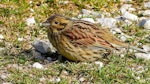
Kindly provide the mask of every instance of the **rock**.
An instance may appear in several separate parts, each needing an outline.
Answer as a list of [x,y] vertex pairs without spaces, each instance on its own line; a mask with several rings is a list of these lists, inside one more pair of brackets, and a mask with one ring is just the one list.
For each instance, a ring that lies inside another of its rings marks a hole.
[[122,33],[122,31],[118,28],[112,28],[112,31],[115,31],[117,33]]
[[12,84],[14,83],[8,82],[4,82],[1,84]]
[[86,79],[83,77],[82,77],[78,79],[80,80],[78,81],[82,82]]
[[126,2],[124,3],[131,2],[132,2],[132,0],[120,0],[120,2]]
[[135,56],[138,58],[142,58],[148,60],[150,59],[150,53],[135,53]]
[[30,8],[30,11],[33,12],[34,12],[34,9]]
[[144,2],[144,7],[146,8],[150,8],[150,2],[146,2],[145,4]]
[[88,21],[94,23],[95,23],[94,19],[92,18],[82,18],[81,20]]
[[84,9],[82,9],[82,13],[87,15],[91,14],[92,11]]
[[79,18],[84,17],[96,17],[101,18],[102,16],[103,15],[97,12],[84,9],[82,9],[82,14],[77,17],[81,17]]
[[144,16],[150,16],[150,10],[145,10],[143,13]]
[[150,46],[146,45],[143,45],[143,49],[146,51],[150,52]]
[[51,57],[47,57],[47,60],[50,62],[52,62],[52,58]]
[[32,45],[35,49],[37,51],[43,54],[50,52],[51,53],[55,52],[54,48],[53,47],[50,43],[47,43],[43,41],[37,40],[35,40],[32,44]]
[[32,50],[33,57],[39,59],[40,60],[44,60],[45,59],[43,55],[42,57],[42,54],[39,52],[35,50]]
[[34,25],[36,22],[34,17],[30,17],[32,18],[27,18],[26,21],[27,25],[30,26]]
[[95,64],[99,65],[100,69],[101,68],[105,65],[103,63],[99,61],[95,61]]
[[117,19],[117,20],[124,23],[123,24],[122,26],[128,26],[132,24],[132,21],[127,20],[125,17],[120,16],[115,18]]
[[40,69],[44,69],[43,65],[37,62],[36,61],[33,65],[34,68]]
[[136,11],[136,9],[134,8],[128,8],[128,11],[131,12]]
[[2,47],[0,47],[0,55],[2,55],[6,52],[6,48]]
[[96,20],[98,21],[95,23],[99,23],[103,26],[107,26],[106,27],[112,28],[116,27],[116,24],[117,20],[113,18],[97,18]]
[[137,21],[138,20],[138,16],[135,15],[126,11],[123,15],[124,18],[125,16],[125,18],[130,20],[133,21]]
[[146,29],[150,29],[150,19],[142,19],[139,23],[139,24],[140,27],[144,27]]
[[57,83],[61,81],[60,77],[57,77],[55,80],[56,84]]
[[128,38],[123,35],[121,35],[120,38],[120,40],[125,42],[127,39]]
[[46,78],[43,77],[38,79],[42,82],[46,81]]
[[6,74],[1,74],[0,78],[2,79],[6,79],[7,78]]
[[18,41],[21,41],[19,42],[23,41],[23,38],[18,38]]
[[132,4],[125,4],[121,6],[120,10],[122,14],[123,14],[128,11],[129,8],[131,8]]
[[3,40],[4,38],[4,37],[1,33],[0,35],[0,39]]

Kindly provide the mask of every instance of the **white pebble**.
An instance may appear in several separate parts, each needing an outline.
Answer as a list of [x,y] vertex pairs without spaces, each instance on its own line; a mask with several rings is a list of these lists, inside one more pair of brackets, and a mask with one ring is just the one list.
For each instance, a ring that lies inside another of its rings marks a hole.
[[126,56],[124,54],[120,54],[120,57],[123,58]]
[[132,24],[132,21],[126,20],[125,21],[126,25],[125,23],[124,26],[128,25],[128,26]]
[[143,45],[143,49],[146,51],[150,51],[150,46],[146,45]]
[[84,9],[82,9],[82,13],[88,15],[92,12],[92,11]]
[[38,79],[41,81],[41,82],[47,80],[43,77],[41,78]]
[[131,8],[132,5],[130,4],[125,4],[121,6],[120,10],[123,15],[129,8]]
[[122,41],[126,41],[128,39],[123,35],[121,35],[120,38]]
[[27,25],[30,26],[34,25],[36,22],[35,23],[35,18],[33,17],[29,18],[27,18],[26,21]]
[[148,60],[150,59],[150,53],[146,54],[147,53],[135,53],[135,56],[138,58],[142,58]]
[[129,8],[128,10],[129,12],[136,11],[136,9],[134,8]]
[[85,79],[86,78],[83,77],[79,78],[79,81],[83,82]]
[[132,2],[132,0],[120,0],[120,2],[126,2],[124,3],[131,2]]
[[144,16],[150,16],[150,10],[145,10],[143,13]]
[[122,31],[118,28],[112,28],[112,30],[117,32],[118,33],[122,33]]
[[103,26],[107,27],[112,28],[116,27],[116,24],[117,20],[113,18],[97,18],[96,21],[97,19],[97,23],[99,23]]
[[23,38],[18,38],[18,41],[23,41]]
[[81,20],[88,21],[94,23],[95,23],[94,19],[92,18],[82,18]]
[[1,33],[0,35],[0,39],[4,39],[4,37]]
[[3,73],[0,77],[2,78],[0,79],[6,79],[8,77],[4,74]]
[[104,64],[103,63],[99,61],[95,61],[95,64],[99,65],[100,68],[104,66]]
[[150,19],[148,19],[142,23],[144,23],[144,28],[146,29],[150,29]]
[[60,77],[57,77],[55,80],[55,82],[60,82],[61,81]]
[[35,11],[31,8],[30,11],[33,12]]
[[125,16],[125,18],[130,20],[133,21],[137,21],[138,20],[138,16],[135,15],[126,11],[123,15],[124,18]]
[[34,68],[40,69],[44,69],[43,65],[37,62],[36,61],[33,65]]
[[144,7],[146,8],[150,8],[150,2],[146,2],[145,4],[144,2]]
[[5,83],[1,83],[4,84],[13,84],[10,82],[3,82]]

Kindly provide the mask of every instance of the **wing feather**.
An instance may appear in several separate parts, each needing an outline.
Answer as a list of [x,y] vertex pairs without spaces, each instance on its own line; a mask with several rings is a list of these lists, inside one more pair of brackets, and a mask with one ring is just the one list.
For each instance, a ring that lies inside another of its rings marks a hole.
[[79,47],[87,47],[91,46],[94,47],[94,46],[98,48],[98,47],[101,48],[101,47],[109,49],[112,48],[110,49],[114,48],[111,44],[100,36],[98,36],[98,34],[96,32],[99,28],[93,24],[89,22],[78,20],[80,21],[74,21],[73,27],[70,29],[63,32],[65,33],[63,33],[70,41],[74,46]]

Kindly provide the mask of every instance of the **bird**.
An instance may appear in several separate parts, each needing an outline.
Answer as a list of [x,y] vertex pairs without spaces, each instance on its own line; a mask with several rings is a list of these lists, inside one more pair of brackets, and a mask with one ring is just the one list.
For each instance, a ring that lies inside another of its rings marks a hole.
[[[48,37],[49,40],[52,44],[57,50],[60,54],[70,60],[75,61],[82,61],[80,62],[89,61],[95,61],[101,59],[105,58],[104,57],[109,55],[115,51],[117,51],[122,47],[128,48],[130,45],[117,39],[108,29],[99,27],[99,26],[93,23],[87,21],[79,20],[74,20],[59,14],[55,14],[51,16],[46,20],[46,21],[41,24],[46,27],[47,27]],[[131,45],[131,48],[142,52],[146,52],[145,51],[139,48],[133,47]]]

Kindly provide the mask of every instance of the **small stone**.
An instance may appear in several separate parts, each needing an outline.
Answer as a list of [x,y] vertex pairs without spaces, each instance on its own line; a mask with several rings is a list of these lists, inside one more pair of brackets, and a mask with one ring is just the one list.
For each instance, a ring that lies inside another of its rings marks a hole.
[[21,41],[19,42],[23,41],[23,38],[18,38],[18,41]]
[[126,2],[124,3],[131,2],[132,2],[132,0],[120,0],[120,2]]
[[0,47],[0,55],[2,55],[6,52],[6,48]]
[[126,56],[124,54],[120,54],[120,57],[123,58]]
[[87,21],[90,22],[95,23],[94,19],[92,18],[82,18],[81,20]]
[[102,18],[101,17],[103,16],[101,14],[97,12],[84,9],[82,9],[82,13],[84,13],[81,15],[86,16],[93,17],[91,16],[96,17]]
[[5,38],[4,37],[1,33],[0,35],[0,38],[1,40]]
[[86,78],[83,77],[79,78],[79,81],[83,82],[85,79]]
[[112,28],[116,27],[116,24],[117,20],[113,18],[97,18],[96,21],[97,19],[97,23],[99,23],[103,26],[107,27]]
[[61,81],[60,77],[57,77],[55,80],[56,84],[57,83]]
[[145,4],[144,2],[144,7],[146,8],[150,8],[150,2],[146,2]]
[[126,11],[127,12],[128,9],[131,8],[132,4],[123,4],[120,9],[120,10],[123,15]]
[[125,21],[124,27],[125,26],[127,26],[128,24],[128,26],[132,24],[132,21],[126,20]]
[[135,56],[138,58],[142,58],[148,60],[150,59],[150,53],[135,53]]
[[150,46],[146,45],[143,45],[143,48],[144,50],[149,52],[150,50]]
[[150,10],[145,10],[143,13],[144,16],[150,16]]
[[121,34],[120,39],[125,42],[127,39],[123,34],[122,36]]
[[30,11],[33,12],[34,12],[34,9],[31,8]]
[[6,79],[7,78],[6,74],[2,74],[0,77],[2,79]]
[[52,58],[51,57],[47,57],[47,60],[50,62],[52,62]]
[[35,50],[32,50],[33,57],[39,59],[40,60],[44,60],[44,56],[41,55],[41,53]]
[[102,62],[98,61],[95,61],[95,64],[99,65],[100,69],[101,68],[104,66]]
[[39,52],[44,54],[50,52],[50,53],[54,52],[54,50],[53,46],[49,43],[49,44],[43,41],[37,40],[35,40],[32,44],[32,45],[35,49],[36,50]]
[[139,26],[144,27],[146,29],[150,29],[150,19],[144,19],[140,21]]
[[92,12],[92,11],[84,9],[82,9],[82,13],[88,15]]
[[122,33],[122,31],[118,28],[113,28],[111,29],[117,33]]
[[40,69],[44,69],[43,65],[37,62],[36,61],[33,65],[34,68]]
[[129,13],[130,12],[135,11],[137,10],[134,8],[128,8]]
[[4,82],[1,84],[13,84],[10,82]]
[[27,25],[30,26],[34,25],[36,22],[34,17],[30,17],[32,18],[27,18],[26,21]]
[[138,20],[138,16],[135,15],[126,11],[123,15],[124,18],[125,16],[125,18],[130,20],[133,21],[137,21]]
[[43,82],[46,80],[43,76],[42,78],[39,78],[40,81]]

